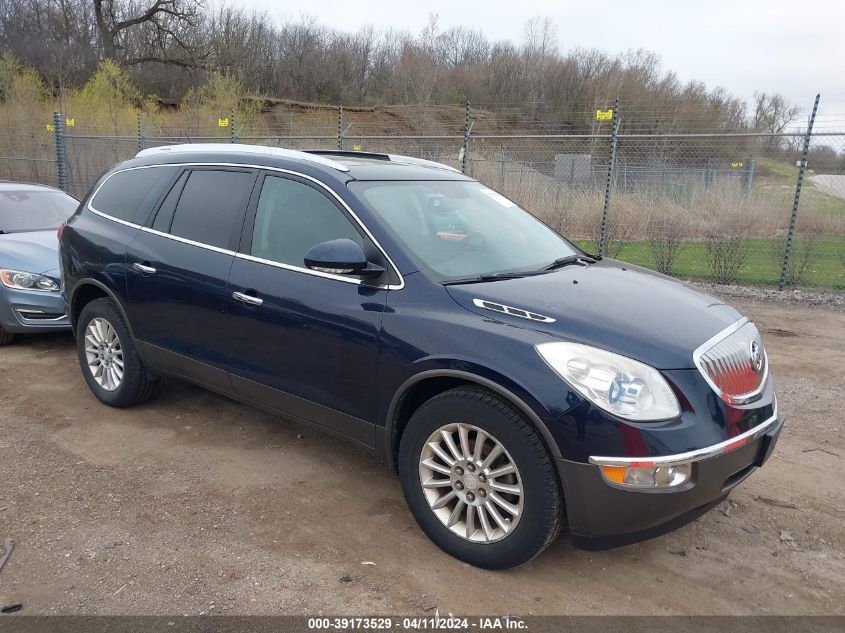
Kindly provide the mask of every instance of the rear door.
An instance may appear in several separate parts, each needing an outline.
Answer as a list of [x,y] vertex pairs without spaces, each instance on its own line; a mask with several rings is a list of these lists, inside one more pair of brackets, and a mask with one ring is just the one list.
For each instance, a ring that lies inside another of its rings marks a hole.
[[225,344],[227,333],[227,280],[240,234],[246,205],[256,177],[255,170],[223,167],[186,168],[176,177],[147,226],[141,229],[127,248],[128,315],[142,355],[154,368],[175,373],[217,390],[230,391]]

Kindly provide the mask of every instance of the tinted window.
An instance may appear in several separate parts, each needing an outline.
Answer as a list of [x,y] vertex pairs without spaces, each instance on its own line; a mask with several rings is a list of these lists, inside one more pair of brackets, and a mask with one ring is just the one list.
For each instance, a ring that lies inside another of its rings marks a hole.
[[142,168],[115,173],[104,183],[91,201],[91,206],[98,211],[120,219],[138,223],[137,213],[142,203],[150,192],[161,179],[172,175],[172,170],[163,168]]
[[55,229],[73,214],[78,204],[76,200],[63,192],[44,190],[16,190],[12,191],[0,191],[0,233],[5,232],[26,231],[48,229]]
[[259,199],[253,234],[251,254],[257,257],[300,267],[304,266],[304,253],[317,244],[331,239],[349,238],[364,246],[362,237],[343,213],[323,194],[312,187],[296,181],[272,176],[266,176]]
[[152,228],[159,231],[165,232],[169,232],[170,230],[176,206],[189,175],[189,172],[185,172],[180,177],[177,182],[172,188],[161,205],[154,221]]
[[235,218],[239,215],[241,207],[247,196],[254,178],[253,174],[245,172],[203,170],[191,172],[179,199],[172,222],[170,233],[174,235],[212,246],[228,248]]

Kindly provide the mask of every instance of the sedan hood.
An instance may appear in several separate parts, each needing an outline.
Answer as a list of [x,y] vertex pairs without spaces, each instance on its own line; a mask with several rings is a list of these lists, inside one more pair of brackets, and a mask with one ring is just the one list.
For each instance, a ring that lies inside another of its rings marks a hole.
[[56,230],[47,230],[45,231],[29,231],[6,234],[0,234],[0,267],[36,273],[55,271],[59,265],[58,249],[59,245]]
[[[556,338],[587,344],[627,356],[661,369],[694,369],[693,351],[703,343],[740,318],[741,314],[718,299],[666,276],[618,261],[605,259],[588,266],[573,265],[541,275],[477,283],[446,286],[448,292],[460,305],[473,312],[517,326],[544,332]],[[489,302],[532,313],[532,318],[508,315],[477,303]]]

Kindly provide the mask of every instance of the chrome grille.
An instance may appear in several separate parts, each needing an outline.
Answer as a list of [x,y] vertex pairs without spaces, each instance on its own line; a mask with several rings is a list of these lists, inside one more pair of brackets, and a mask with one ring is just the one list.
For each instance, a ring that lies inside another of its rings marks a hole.
[[697,367],[723,401],[733,405],[747,403],[757,398],[764,387],[768,374],[768,362],[759,333],[754,325],[747,318],[743,318],[705,343],[694,352],[694,360]]

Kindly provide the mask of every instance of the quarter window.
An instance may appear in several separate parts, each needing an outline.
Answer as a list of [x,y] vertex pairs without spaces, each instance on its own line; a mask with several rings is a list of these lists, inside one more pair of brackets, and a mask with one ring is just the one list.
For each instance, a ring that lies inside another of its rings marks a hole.
[[297,181],[281,177],[267,176],[264,180],[257,207],[251,250],[252,256],[303,268],[305,253],[312,247],[324,241],[343,238],[351,239],[364,246],[363,238],[337,206],[323,194],[312,187]]
[[[213,170],[198,170],[190,173],[179,198],[170,227],[170,234],[220,248],[229,248],[234,223],[249,192],[254,176],[251,172]],[[166,207],[159,211],[167,211]]]
[[[134,169],[115,173],[106,180],[94,196],[90,203],[94,209],[110,216],[126,221],[137,223],[143,223],[149,214],[150,206],[145,206],[144,212],[140,211],[142,204],[155,188],[159,192],[161,187],[155,187],[164,179],[169,179],[173,174],[173,169],[155,167]],[[137,217],[143,212],[144,218]]]

